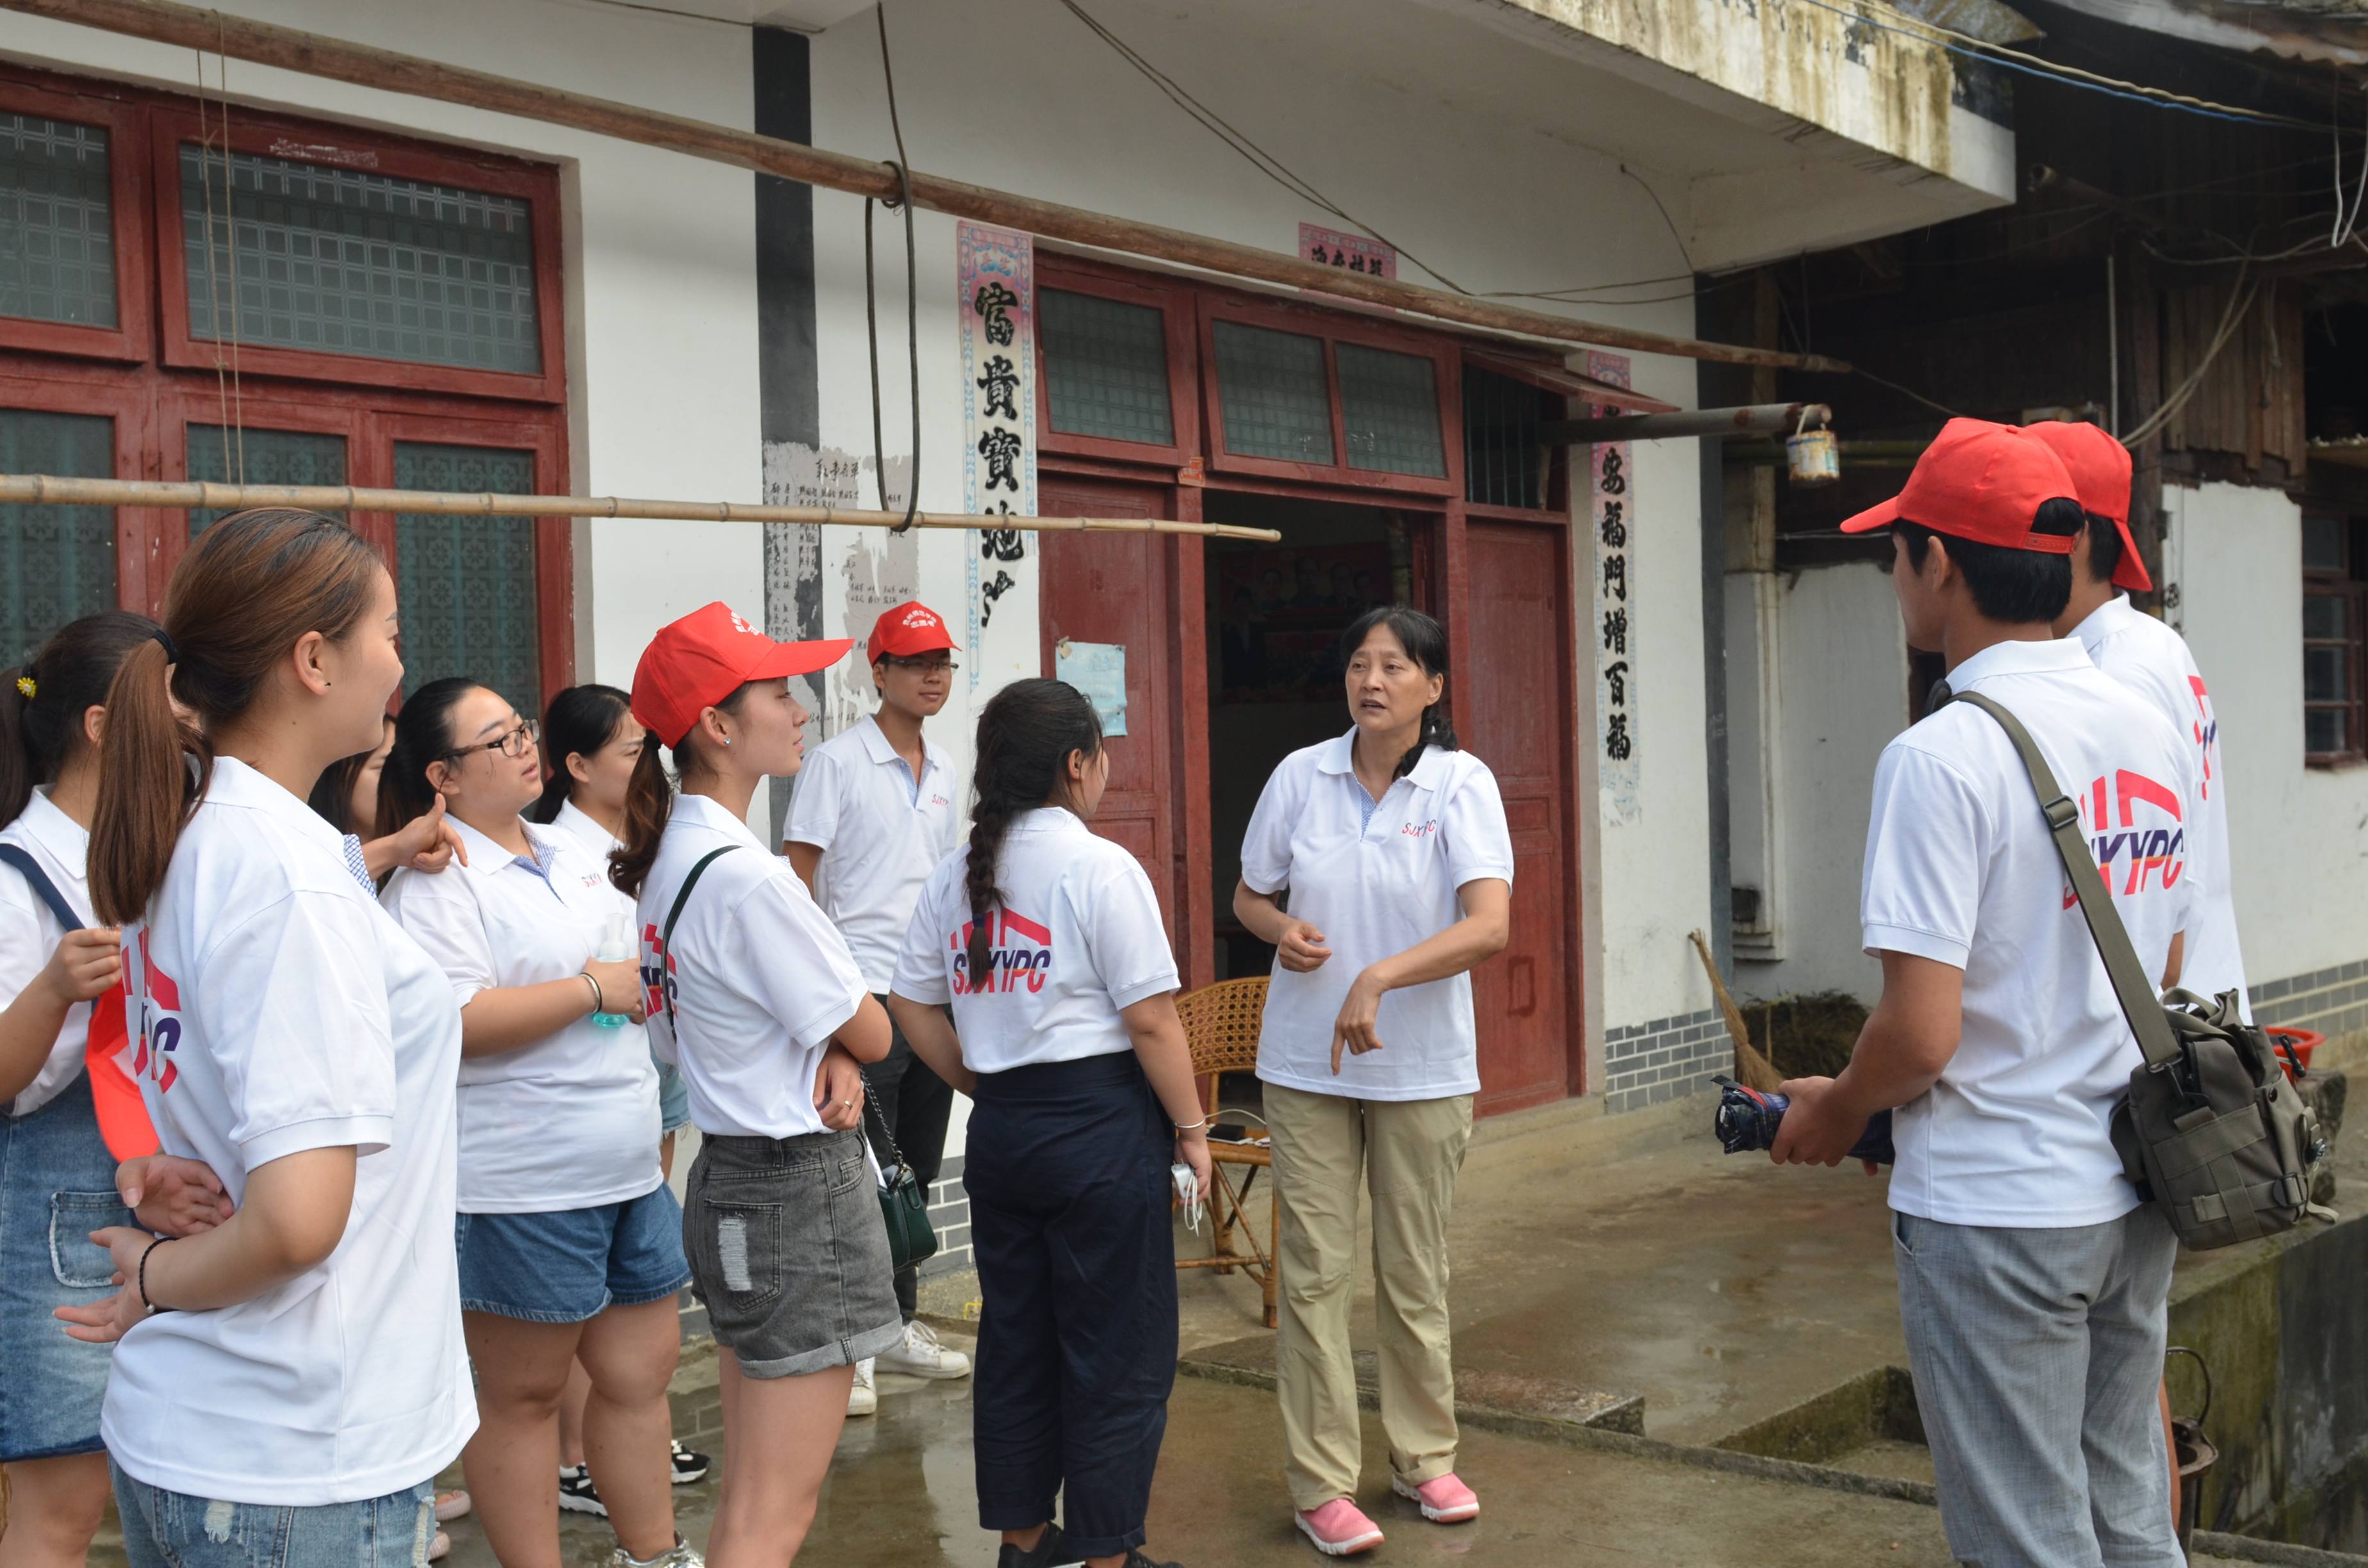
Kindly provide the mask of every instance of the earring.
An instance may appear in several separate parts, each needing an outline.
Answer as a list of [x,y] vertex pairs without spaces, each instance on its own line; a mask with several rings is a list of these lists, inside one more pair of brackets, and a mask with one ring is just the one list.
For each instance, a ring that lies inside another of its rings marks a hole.
[[727,747],[733,744],[731,738],[727,736],[723,738],[723,744]]

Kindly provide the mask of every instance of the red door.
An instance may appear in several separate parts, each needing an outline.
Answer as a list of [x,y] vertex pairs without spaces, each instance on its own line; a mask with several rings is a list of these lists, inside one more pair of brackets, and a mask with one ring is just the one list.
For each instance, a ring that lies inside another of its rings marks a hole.
[[[1094,832],[1127,848],[1143,865],[1154,886],[1187,987],[1210,978],[1206,793],[1207,679],[1200,541],[1174,535],[1045,532],[1035,536],[1042,550],[1040,598],[1043,671],[1055,676],[1061,641],[1120,644],[1125,648],[1126,734],[1108,739],[1111,773],[1092,826]],[[1042,472],[1038,506],[1042,516],[1174,517],[1173,486]]]
[[1466,526],[1468,575],[1465,702],[1456,721],[1463,745],[1493,770],[1504,800],[1516,861],[1508,949],[1473,973],[1482,1091],[1474,1109],[1490,1115],[1550,1101],[1577,1091],[1583,1028],[1573,1005],[1577,998],[1571,803],[1573,705],[1565,536],[1559,528],[1473,519]]

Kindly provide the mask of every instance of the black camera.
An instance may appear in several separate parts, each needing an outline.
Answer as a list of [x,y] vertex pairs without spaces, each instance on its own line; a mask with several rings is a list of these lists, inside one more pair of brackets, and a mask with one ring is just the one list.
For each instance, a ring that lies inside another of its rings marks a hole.
[[[1720,1074],[1713,1079],[1721,1088],[1721,1097],[1714,1114],[1714,1131],[1725,1153],[1771,1149],[1790,1101],[1788,1096],[1771,1092],[1755,1091]],[[1895,1154],[1891,1133],[1892,1112],[1884,1109],[1872,1116],[1861,1137],[1847,1157],[1885,1165],[1894,1164]]]

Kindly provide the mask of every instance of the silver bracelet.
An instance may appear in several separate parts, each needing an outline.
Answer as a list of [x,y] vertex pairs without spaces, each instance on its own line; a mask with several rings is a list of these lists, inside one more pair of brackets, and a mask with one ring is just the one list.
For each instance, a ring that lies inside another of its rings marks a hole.
[[1210,1119],[1204,1115],[1199,1121],[1190,1124],[1170,1123],[1178,1132],[1203,1130],[1211,1125]]
[[592,1002],[591,1014],[596,1015],[601,1012],[603,1000],[598,982],[586,971],[580,971],[577,977],[586,981],[592,993]]

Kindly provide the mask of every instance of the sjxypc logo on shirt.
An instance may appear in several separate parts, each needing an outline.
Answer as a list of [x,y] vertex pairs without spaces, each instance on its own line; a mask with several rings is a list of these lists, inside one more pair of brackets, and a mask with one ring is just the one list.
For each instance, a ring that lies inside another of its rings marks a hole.
[[[2134,898],[2151,891],[2169,892],[2184,873],[2184,829],[2182,806],[2176,791],[2144,775],[2118,768],[2110,779],[2099,775],[2077,799],[2081,819],[2088,829],[2091,852],[2108,888],[2116,897]],[[2070,908],[2076,898],[2066,887],[2064,907]]]
[[1053,962],[1052,935],[1047,927],[1004,909],[988,916],[991,946],[988,969],[983,979],[974,982],[969,972],[968,947],[973,926],[967,922],[951,936],[951,944],[955,953],[952,989],[956,994],[1010,992],[1023,983],[1030,994],[1041,994]]
[[2192,726],[2192,734],[2199,749],[2199,763],[2202,773],[2201,793],[2208,800],[2214,772],[2214,764],[2218,756],[2216,738],[2216,717],[2204,681],[2199,676],[2188,676],[2188,680],[2197,705],[2198,716]]
[[154,1078],[161,1094],[170,1090],[178,1074],[173,1056],[183,1033],[177,983],[154,964],[149,949],[148,930],[143,926],[137,934],[136,947],[140,960],[140,1030],[133,1067],[134,1075]]

